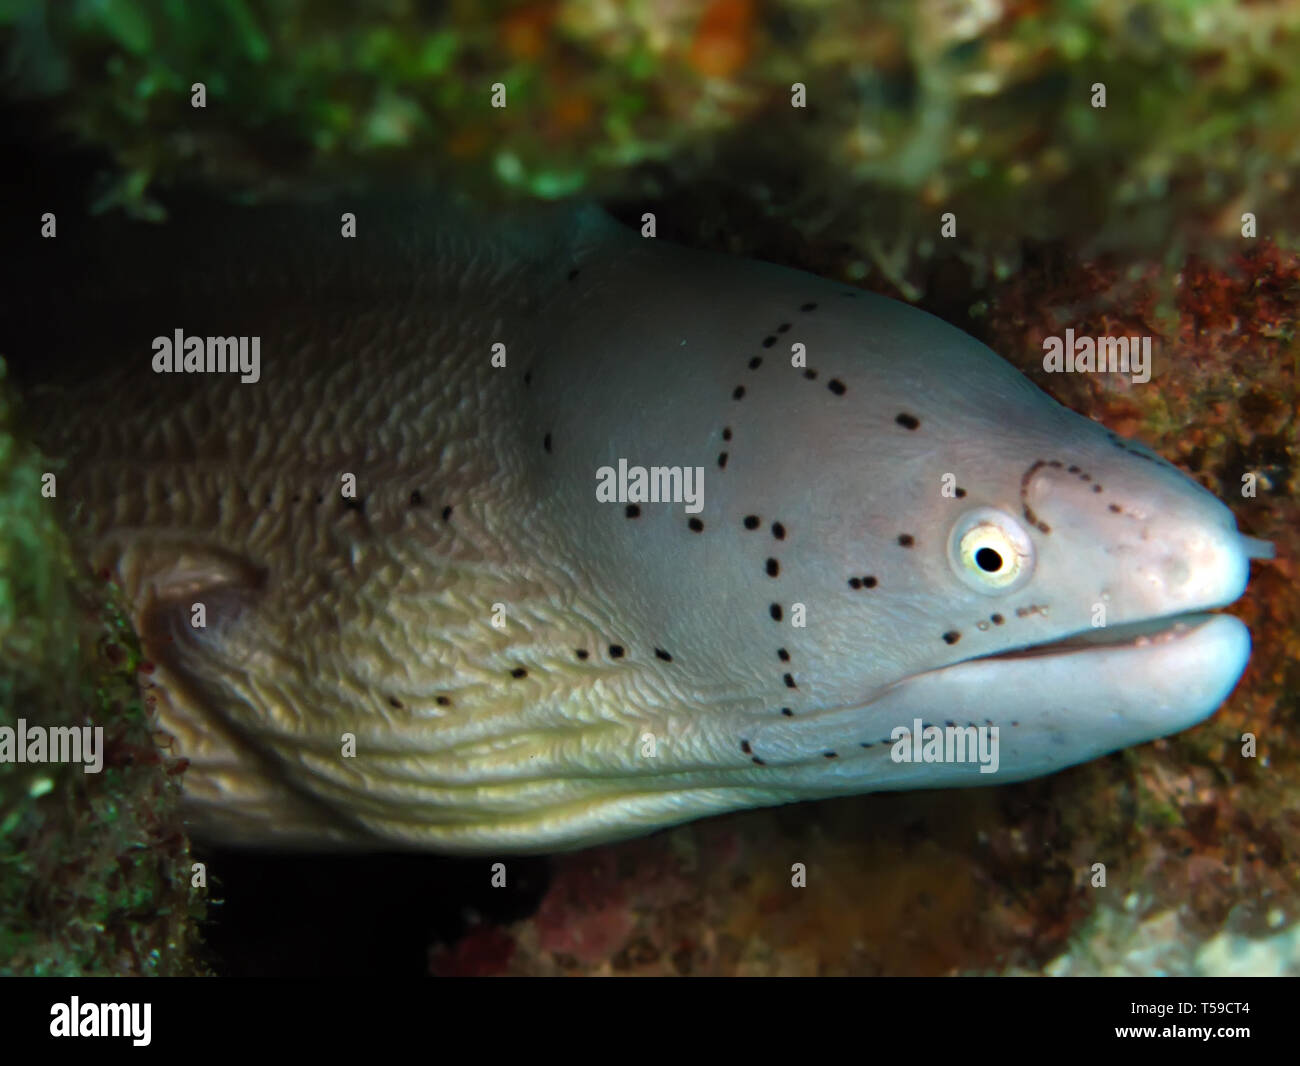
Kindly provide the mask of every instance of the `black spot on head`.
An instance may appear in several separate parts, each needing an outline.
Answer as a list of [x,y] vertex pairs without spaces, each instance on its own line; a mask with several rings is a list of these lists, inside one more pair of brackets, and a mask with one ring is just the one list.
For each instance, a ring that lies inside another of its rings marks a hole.
[[774,522],[771,528],[773,536],[778,540],[784,540],[786,535],[786,530],[782,523],[778,522]]
[[768,335],[762,342],[763,348],[771,348],[775,343],[777,338],[773,335]]
[[526,387],[531,384],[532,375],[530,370],[524,372],[523,378],[523,382]]
[[778,649],[777,655],[780,661],[786,662],[790,661],[790,655],[786,648]]
[[996,625],[1000,625],[1004,624],[1005,618],[999,613],[995,613],[990,616],[990,620]]
[[898,545],[911,548],[915,543],[914,537],[910,534],[900,534],[898,537]]
[[1117,513],[1121,513],[1122,509],[1119,505],[1112,503],[1108,505],[1111,512]]
[[610,644],[608,650],[611,657],[616,659],[624,657],[625,652],[623,646],[616,644]]
[[576,657],[580,660],[586,660],[589,656],[589,652],[585,649],[576,649],[575,652]]
[[450,706],[452,701],[449,697],[442,695],[435,696],[435,703],[440,706]]
[[316,503],[320,504],[324,502],[324,495],[318,493],[316,496]]
[[743,398],[745,394],[745,390],[744,386],[737,386],[733,391],[733,400],[739,400]]
[[1081,472],[1081,468],[1076,465],[1071,465],[1067,468],[1067,472],[1073,474],[1077,474]]
[[759,517],[755,515],[749,515],[744,518],[743,523],[746,529],[751,530],[756,529],[760,523]]
[[965,489],[960,487],[955,488],[955,494],[956,498],[964,498],[967,494]]
[[625,515],[630,519],[639,517],[641,513],[641,510],[639,506],[635,504],[628,504],[625,509]]
[[823,753],[824,757],[829,759],[837,757],[837,753],[833,751],[828,751]]
[[352,497],[344,497],[342,501],[344,509],[364,514],[365,504],[364,499]]
[[763,359],[759,356],[755,356],[749,360],[748,366],[751,370],[760,368]]
[[419,490],[414,490],[410,493],[409,500],[410,507],[419,507],[423,505],[423,497]]
[[782,334],[788,331],[791,327],[791,323],[786,322],[781,324],[777,328],[777,332]]
[[862,588],[862,583],[860,579],[856,577],[853,577],[847,580],[850,588],[856,590]]
[[919,426],[919,419],[912,415],[904,412],[897,415],[895,420],[897,424],[909,430],[916,430]]
[[399,699],[389,696],[388,701],[393,708],[398,709],[403,709],[403,705]]
[[957,643],[960,638],[960,633],[954,630],[955,631],[949,631],[943,634],[943,638],[946,643],[950,645]]
[[869,589],[877,586],[877,579],[873,576],[866,576],[862,578],[862,583],[864,587]]
[[580,270],[579,268],[574,268],[569,271],[567,275],[567,280],[571,282],[575,280],[579,276]]
[[843,396],[846,392],[846,387],[842,382],[837,379],[832,379],[828,384],[828,389],[837,396]]
[[449,505],[443,508],[441,515],[443,521],[449,521],[452,515],[453,507]]
[[693,517],[688,520],[688,526],[690,530],[697,533],[703,531],[704,525],[700,519]]
[[779,622],[783,616],[783,611],[781,605],[776,603],[772,603],[769,608],[769,612],[772,619]]
[[728,452],[721,452],[718,456],[717,463],[718,467],[725,469],[728,459]]
[[805,312],[810,312],[816,309],[818,305],[816,302],[807,302],[800,306],[800,311]]
[[793,713],[792,709],[788,707],[782,707],[781,710],[782,715],[788,717],[792,717]]
[[1099,493],[1103,492],[1103,487],[1097,483],[1092,486],[1092,491],[1095,493]]
[[732,438],[732,431],[729,427],[725,427],[722,432],[722,439],[725,441],[730,441]]
[[660,648],[655,648],[654,651],[655,656],[661,660],[667,662],[673,662],[673,657],[667,652]]
[[774,558],[767,558],[765,568],[767,575],[774,578],[779,576],[779,562]]
[[552,453],[552,435],[548,432],[544,437],[543,443],[544,449],[547,453]]
[[519,679],[523,678],[527,676],[527,669],[520,667],[512,669],[511,674],[512,678]]
[[752,762],[757,765],[762,766],[767,765],[763,760],[756,756],[752,757]]
[[742,752],[748,755],[752,753],[752,749],[748,740],[742,739],[740,744]]
[[810,368],[804,370],[804,377],[809,380],[815,380],[818,376],[816,370]]
[[783,675],[783,681],[787,688],[796,688],[797,686],[790,672]]

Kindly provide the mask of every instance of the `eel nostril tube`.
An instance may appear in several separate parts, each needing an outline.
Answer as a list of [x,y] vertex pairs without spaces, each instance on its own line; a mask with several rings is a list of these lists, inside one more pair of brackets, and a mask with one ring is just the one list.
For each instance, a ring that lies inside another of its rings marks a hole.
[[1275,548],[1272,542],[1248,536],[1240,533],[1239,538],[1243,552],[1248,559],[1271,559],[1275,557]]

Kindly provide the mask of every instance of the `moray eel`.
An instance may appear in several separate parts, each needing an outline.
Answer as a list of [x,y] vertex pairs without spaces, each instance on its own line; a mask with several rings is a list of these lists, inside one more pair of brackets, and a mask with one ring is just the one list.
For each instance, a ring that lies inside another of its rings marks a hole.
[[[188,812],[199,835],[249,845],[412,847],[451,852],[545,851],[593,845],[718,812],[870,791],[991,784],[1039,776],[1194,725],[1224,701],[1248,662],[1249,632],[1235,617],[1207,613],[1240,597],[1261,544],[1239,534],[1230,510],[1158,455],[1060,406],[984,345],[913,307],[789,269],[685,250],[622,228],[595,209],[581,207],[510,225],[359,213],[356,239],[340,237],[338,213],[317,211],[214,224],[199,238],[126,234],[95,254],[63,235],[49,254],[80,260],[88,279],[46,328],[47,357],[78,352],[97,367],[29,390],[36,438],[58,460],[58,498],[93,564],[119,580],[153,669],[146,679],[171,751],[190,760],[183,778]],[[183,334],[259,337],[260,374],[154,372],[152,341]],[[914,724],[997,727],[997,772],[966,762],[897,761],[891,737]],[[696,506],[599,492],[619,464],[698,472]]]

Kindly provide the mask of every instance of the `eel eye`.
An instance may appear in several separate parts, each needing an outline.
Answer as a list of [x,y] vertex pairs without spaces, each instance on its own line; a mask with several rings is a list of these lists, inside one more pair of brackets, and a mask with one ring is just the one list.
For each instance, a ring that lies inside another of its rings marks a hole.
[[957,576],[973,589],[988,594],[1003,594],[1023,586],[1033,572],[1035,557],[1033,544],[1025,528],[1008,513],[992,508],[978,508],[963,515],[953,527],[948,544],[949,562]]

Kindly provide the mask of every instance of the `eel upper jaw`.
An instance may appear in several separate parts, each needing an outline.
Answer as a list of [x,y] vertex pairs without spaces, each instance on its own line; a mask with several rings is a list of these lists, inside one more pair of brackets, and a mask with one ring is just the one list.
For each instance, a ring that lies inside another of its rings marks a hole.
[[1079,655],[1100,649],[1143,648],[1180,639],[1196,627],[1217,616],[1206,612],[1184,612],[1115,625],[1090,628],[1055,640],[1021,646],[962,660],[944,669],[985,660],[1007,660],[1036,658],[1044,656],[1060,656]]

